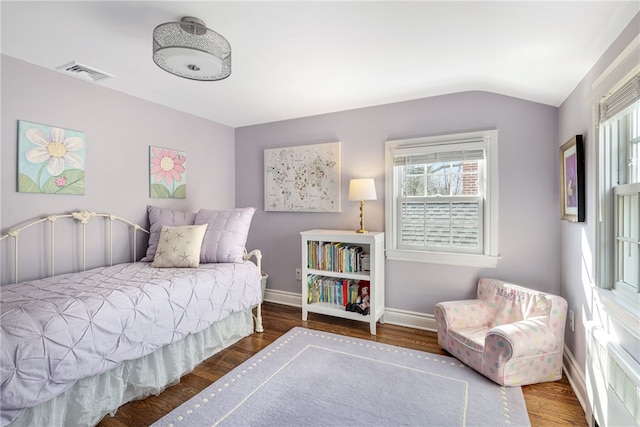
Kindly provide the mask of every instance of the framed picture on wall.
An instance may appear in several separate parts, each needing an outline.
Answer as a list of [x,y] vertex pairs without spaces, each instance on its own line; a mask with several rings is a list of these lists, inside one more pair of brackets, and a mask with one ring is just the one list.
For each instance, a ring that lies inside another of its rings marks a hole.
[[341,179],[340,175],[341,149],[340,142],[333,142],[289,147],[268,149],[264,149],[264,181],[265,211],[310,212],[341,212]]
[[185,151],[155,146],[149,146],[149,196],[152,198],[170,198],[185,199],[187,190],[186,161],[187,159]]
[[43,124],[20,120],[18,120],[18,166],[17,191],[27,193],[63,194],[70,195],[85,195],[85,136],[84,132]]
[[585,218],[585,169],[583,140],[582,135],[576,135],[560,147],[561,183],[561,215],[563,220],[575,222],[584,222]]

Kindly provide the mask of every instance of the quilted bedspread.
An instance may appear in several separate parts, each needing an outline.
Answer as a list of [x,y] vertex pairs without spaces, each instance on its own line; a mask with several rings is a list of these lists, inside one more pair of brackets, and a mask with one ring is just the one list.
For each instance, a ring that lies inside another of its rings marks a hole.
[[244,311],[261,302],[261,276],[254,263],[247,261],[243,263],[203,264],[198,268],[154,268],[143,262],[123,264],[16,284],[4,285],[1,290],[1,398],[2,426],[16,417],[22,409],[40,404],[63,392],[77,380],[102,373],[115,367],[121,362],[142,357],[189,334],[198,332],[234,312]]

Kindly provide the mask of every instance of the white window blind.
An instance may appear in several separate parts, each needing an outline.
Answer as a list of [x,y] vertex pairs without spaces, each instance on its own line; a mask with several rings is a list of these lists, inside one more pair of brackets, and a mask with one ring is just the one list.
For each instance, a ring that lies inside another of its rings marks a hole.
[[445,162],[457,162],[464,161],[483,160],[485,156],[484,149],[480,148],[461,150],[437,151],[432,148],[421,152],[416,152],[413,150],[398,150],[394,156],[394,165],[396,166],[422,164]]
[[640,100],[640,73],[638,73],[619,88],[600,101],[600,123],[603,123],[614,117],[631,105]]

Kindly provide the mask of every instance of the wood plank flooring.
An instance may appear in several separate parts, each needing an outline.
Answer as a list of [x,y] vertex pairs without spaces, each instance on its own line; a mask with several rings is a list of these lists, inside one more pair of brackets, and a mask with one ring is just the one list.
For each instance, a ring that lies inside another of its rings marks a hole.
[[[245,361],[295,326],[300,326],[384,343],[438,354],[447,355],[438,345],[436,333],[392,325],[377,325],[377,336],[370,335],[368,323],[360,322],[309,313],[308,322],[301,321],[301,309],[273,303],[264,303],[263,314],[265,332],[260,334],[255,333],[208,359],[200,365],[191,373],[184,376],[178,384],[168,388],[159,396],[152,396],[140,401],[132,402],[121,407],[114,417],[107,416],[100,422],[99,427],[127,427],[148,426],[199,392],[237,366]],[[560,381],[524,386],[523,392],[532,426],[564,426],[587,427],[585,415],[567,379],[564,375]]]

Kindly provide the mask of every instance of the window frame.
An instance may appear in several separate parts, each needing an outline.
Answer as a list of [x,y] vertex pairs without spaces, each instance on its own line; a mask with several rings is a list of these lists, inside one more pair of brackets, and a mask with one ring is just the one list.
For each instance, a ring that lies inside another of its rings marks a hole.
[[[620,166],[620,159],[623,154],[619,153],[619,143],[613,144],[611,141],[621,139],[619,126],[608,126],[607,123],[612,119],[620,120],[636,108],[639,102],[640,75],[637,71],[629,78],[622,81],[597,103],[594,108],[593,125],[597,141],[597,175],[596,200],[598,212],[596,230],[596,265],[595,290],[608,313],[636,338],[640,340],[640,314],[638,310],[640,303],[640,293],[620,286],[616,286],[618,263],[617,253],[618,247],[618,195],[632,189],[637,188],[637,183],[618,184],[618,170]],[[628,132],[629,122],[625,124]]]
[[[387,259],[394,260],[490,268],[496,268],[499,259],[498,240],[498,130],[492,129],[472,132],[387,141],[385,145],[385,172],[386,250]],[[398,184],[399,174],[394,166],[394,158],[399,152],[416,153],[421,151],[432,152],[442,146],[443,151],[451,151],[455,146],[458,150],[464,147],[483,148],[485,153],[484,180],[481,184],[480,195],[484,200],[482,204],[483,246],[481,253],[469,253],[465,251],[451,252],[439,251],[413,250],[400,247],[398,243],[400,209]]]
[[[614,257],[613,264],[614,276],[612,280],[614,292],[618,293],[625,298],[635,298],[637,302],[640,302],[640,289],[633,289],[633,285],[625,282],[620,276],[622,274],[620,270],[624,270],[627,264],[623,262],[620,246],[626,244],[638,246],[638,241],[640,236],[623,236],[622,228],[626,228],[624,223],[629,219],[625,217],[625,222],[621,221],[623,214],[620,210],[620,206],[623,202],[621,198],[632,196],[636,196],[635,205],[635,213],[640,212],[640,181],[628,184],[618,185],[613,188],[614,196],[613,208],[614,236]],[[638,223],[634,225],[638,228]],[[636,278],[640,283],[640,278]]]

